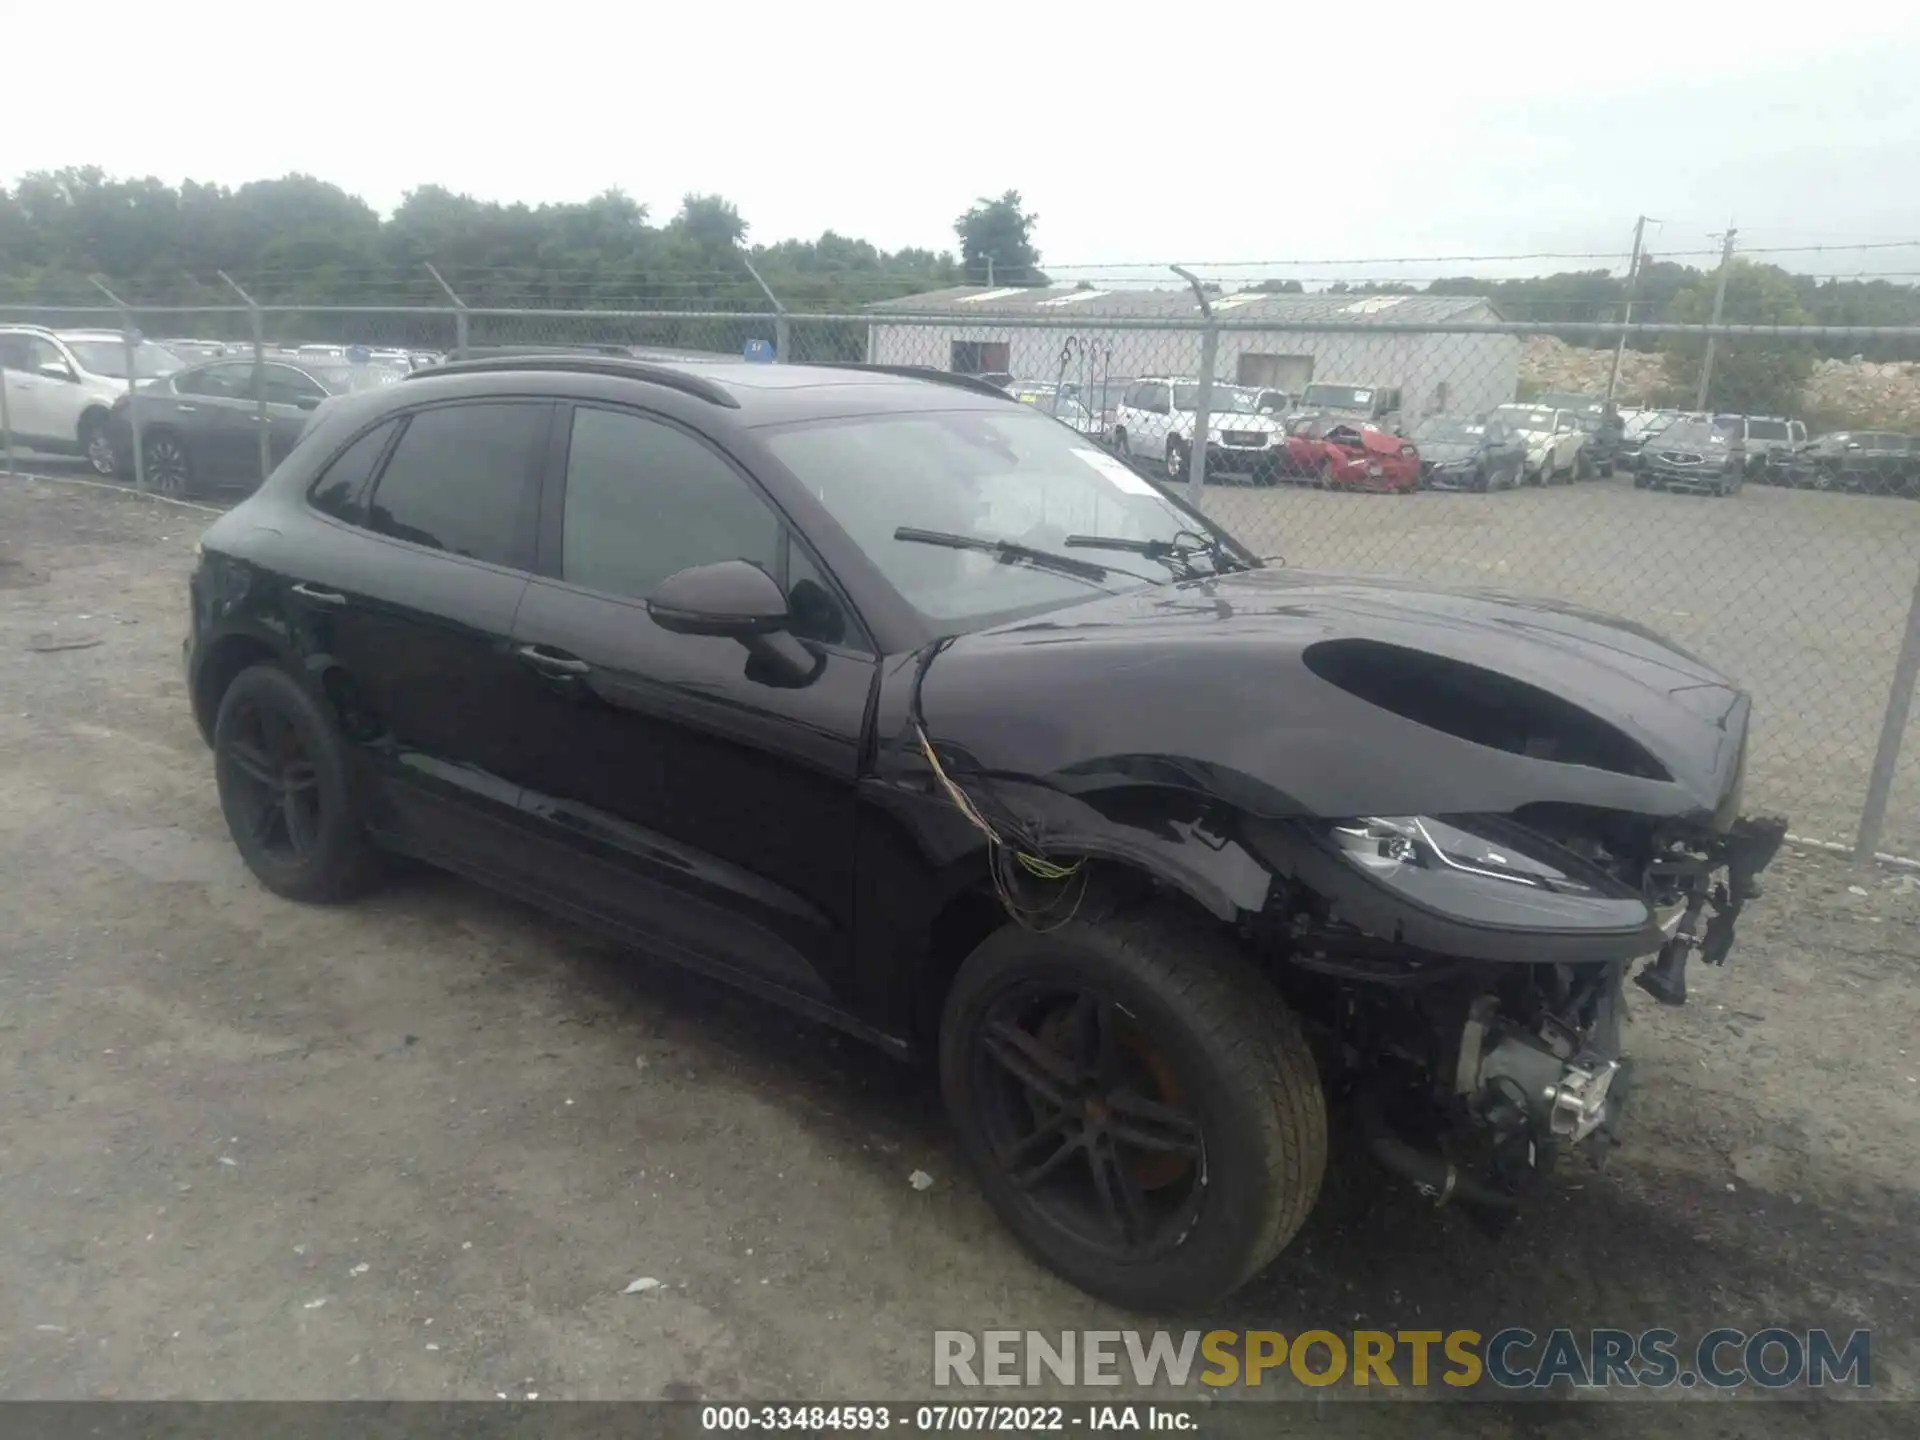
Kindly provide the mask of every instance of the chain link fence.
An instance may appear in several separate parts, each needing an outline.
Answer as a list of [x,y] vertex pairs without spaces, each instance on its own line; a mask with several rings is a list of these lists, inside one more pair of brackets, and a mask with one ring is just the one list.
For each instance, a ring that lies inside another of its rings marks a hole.
[[[1747,805],[1790,813],[1796,835],[1920,856],[1920,750],[1902,745],[1920,641],[1920,329],[1527,323],[1510,319],[1479,297],[1117,289],[967,287],[830,314],[788,313],[769,292],[763,309],[468,309],[448,290],[445,306],[308,307],[248,305],[167,312],[124,304],[65,310],[0,310],[0,348],[15,325],[139,333],[195,363],[239,365],[249,379],[233,398],[271,428],[261,362],[328,372],[323,383],[497,347],[596,347],[671,360],[718,358],[910,366],[985,376],[1192,495],[1254,550],[1294,565],[1516,591],[1628,616],[1710,659],[1756,696]],[[24,424],[38,365],[8,349],[4,413],[12,468],[29,468],[47,436]],[[274,456],[265,440],[239,478],[252,483]],[[144,485],[139,443],[118,463]]]

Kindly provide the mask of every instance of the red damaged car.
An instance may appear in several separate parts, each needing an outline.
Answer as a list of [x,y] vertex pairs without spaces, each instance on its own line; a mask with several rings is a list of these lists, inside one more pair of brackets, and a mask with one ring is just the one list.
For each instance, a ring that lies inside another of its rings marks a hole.
[[1312,478],[1323,487],[1398,493],[1410,492],[1418,488],[1419,458],[1416,447],[1401,437],[1370,425],[1331,415],[1303,416],[1290,423],[1286,437],[1287,467],[1295,476]]

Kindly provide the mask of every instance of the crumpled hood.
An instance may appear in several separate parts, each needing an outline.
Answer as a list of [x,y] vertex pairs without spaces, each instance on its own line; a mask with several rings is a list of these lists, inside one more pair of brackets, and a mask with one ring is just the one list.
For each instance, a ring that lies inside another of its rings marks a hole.
[[1638,624],[1557,602],[1284,569],[1267,569],[1122,594],[958,638],[929,665],[921,693],[929,734],[995,775],[1027,777],[1075,794],[1152,784],[1205,792],[1263,816],[1502,812],[1549,801],[1697,819],[1728,811],[1736,797],[1750,707],[1747,697],[1711,667]]
[[1396,435],[1376,430],[1363,430],[1361,434],[1362,445],[1365,450],[1374,454],[1398,457],[1403,449],[1411,443]]

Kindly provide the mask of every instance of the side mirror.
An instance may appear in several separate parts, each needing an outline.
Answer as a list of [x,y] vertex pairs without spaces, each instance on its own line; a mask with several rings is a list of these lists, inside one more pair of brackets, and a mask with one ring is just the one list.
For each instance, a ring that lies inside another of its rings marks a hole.
[[66,382],[73,382],[76,378],[70,367],[63,361],[56,359],[40,363],[37,367],[37,373],[43,377]]
[[744,640],[785,630],[789,620],[787,601],[776,582],[760,568],[740,559],[684,569],[665,578],[645,604],[654,623],[675,634],[727,637]]
[[316,411],[323,402],[324,397],[307,394],[300,394],[295,397],[294,403],[296,407],[304,411]]

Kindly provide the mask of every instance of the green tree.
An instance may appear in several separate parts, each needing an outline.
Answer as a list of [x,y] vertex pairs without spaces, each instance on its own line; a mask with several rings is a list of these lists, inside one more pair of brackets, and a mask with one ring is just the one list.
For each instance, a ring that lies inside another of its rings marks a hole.
[[1022,210],[1022,198],[1018,190],[1008,190],[997,199],[982,197],[953,223],[955,232],[961,243],[961,260],[966,284],[994,283],[1001,285],[1046,285],[1049,280],[1039,268],[1040,254],[1032,242],[1032,232],[1038,216]]
[[[1712,409],[1742,413],[1787,413],[1797,410],[1813,361],[1812,348],[1805,343],[1762,338],[1717,341],[1707,403]],[[1730,324],[1800,326],[1810,321],[1792,277],[1779,267],[1736,258],[1729,267],[1722,320]],[[1668,377],[1678,397],[1691,405],[1707,346],[1704,340],[1681,336],[1666,343]],[[1703,275],[1674,296],[1663,317],[1675,323],[1704,323],[1711,320],[1717,275]]]

